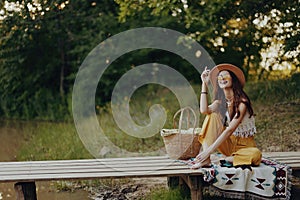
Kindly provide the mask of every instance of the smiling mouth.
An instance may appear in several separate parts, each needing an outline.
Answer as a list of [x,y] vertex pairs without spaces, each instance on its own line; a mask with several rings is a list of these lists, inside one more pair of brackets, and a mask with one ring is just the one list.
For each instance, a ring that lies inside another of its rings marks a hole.
[[220,84],[224,85],[228,83],[229,82],[225,80],[223,81],[219,81],[219,85]]

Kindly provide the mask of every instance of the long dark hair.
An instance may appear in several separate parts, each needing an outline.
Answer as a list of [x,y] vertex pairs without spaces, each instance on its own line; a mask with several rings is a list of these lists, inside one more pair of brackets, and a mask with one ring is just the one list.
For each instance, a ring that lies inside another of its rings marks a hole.
[[[229,70],[227,70],[232,78],[232,87],[234,96],[233,99],[233,111],[230,115],[231,120],[236,114],[237,119],[240,115],[240,111],[239,113],[238,107],[240,103],[244,103],[246,106],[251,118],[251,116],[255,114],[254,113],[250,99],[243,89],[243,88],[239,80],[234,73]],[[222,90],[217,84],[216,88],[214,88],[214,100],[220,100],[221,102],[219,109],[220,109],[220,113],[224,116],[224,125],[226,122],[226,116],[225,114],[227,110],[227,106],[224,92]]]

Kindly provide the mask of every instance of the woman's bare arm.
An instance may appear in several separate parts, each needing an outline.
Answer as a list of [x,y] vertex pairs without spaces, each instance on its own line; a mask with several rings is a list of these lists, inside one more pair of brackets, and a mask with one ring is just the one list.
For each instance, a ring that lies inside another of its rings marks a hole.
[[207,95],[208,97],[208,92],[207,92],[208,90],[206,84],[207,83],[202,83],[202,86],[200,100],[200,112],[203,114],[209,114],[208,100]]
[[235,130],[241,122],[246,113],[247,109],[246,105],[243,103],[241,103],[238,108],[240,112],[240,116],[237,118],[234,117],[227,128],[226,128],[216,140],[213,144],[204,151],[200,153],[197,157],[200,163],[201,162],[205,161],[210,155],[212,153],[231,135]]
[[200,102],[200,113],[205,114],[209,114],[217,110],[219,101],[214,101],[210,106],[208,103],[208,90],[207,86],[209,81],[209,74],[210,70],[206,69],[208,68],[206,66],[205,68],[201,75],[202,85],[201,89]]

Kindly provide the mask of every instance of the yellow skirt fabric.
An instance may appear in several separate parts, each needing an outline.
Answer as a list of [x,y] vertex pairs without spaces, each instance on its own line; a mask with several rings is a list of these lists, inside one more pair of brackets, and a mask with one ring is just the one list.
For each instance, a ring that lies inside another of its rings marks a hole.
[[[256,144],[253,136],[249,137],[237,137],[232,135],[217,148],[219,152],[226,156],[233,156],[233,166],[246,165],[251,165],[256,166],[260,164],[262,155],[260,150],[256,146]],[[224,129],[224,127],[222,123],[220,114],[214,113],[210,113],[212,114],[207,115],[203,123],[200,135],[199,136],[199,141],[202,145],[204,149],[208,148],[217,138],[221,134]]]

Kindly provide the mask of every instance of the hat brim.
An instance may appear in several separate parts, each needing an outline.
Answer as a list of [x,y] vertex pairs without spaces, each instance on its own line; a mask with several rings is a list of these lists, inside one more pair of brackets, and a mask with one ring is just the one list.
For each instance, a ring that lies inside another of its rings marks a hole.
[[233,72],[235,74],[239,81],[242,86],[242,88],[245,84],[245,78],[244,74],[242,70],[236,66],[231,64],[223,63],[225,64],[221,64],[217,65],[211,69],[210,74],[210,80],[214,88],[216,88],[217,84],[217,75],[218,75],[220,71],[227,70]]

